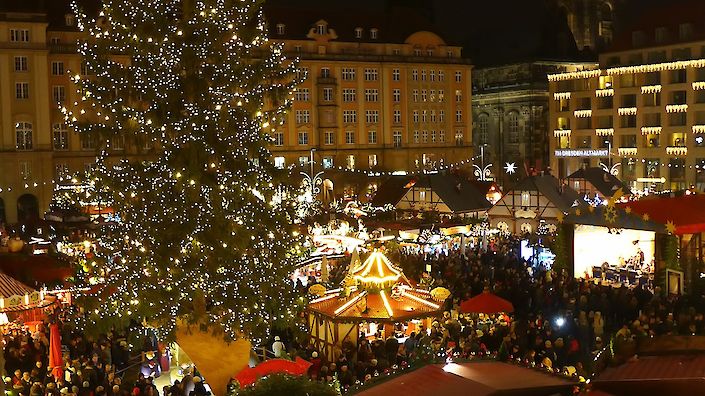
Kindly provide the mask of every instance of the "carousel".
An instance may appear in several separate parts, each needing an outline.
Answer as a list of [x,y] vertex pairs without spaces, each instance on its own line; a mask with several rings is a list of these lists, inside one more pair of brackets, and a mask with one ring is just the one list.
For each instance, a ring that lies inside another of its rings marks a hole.
[[322,285],[313,285],[309,292],[320,296],[310,302],[307,308],[309,329],[314,346],[325,354],[328,359],[335,359],[345,343],[356,348],[361,335],[373,337],[380,335],[385,338],[394,335],[399,338],[403,338],[413,331],[428,328],[432,318],[442,315],[442,303],[451,294],[445,289],[439,288],[429,291],[417,288],[381,251],[375,250],[361,263],[353,261],[341,288],[326,291]]

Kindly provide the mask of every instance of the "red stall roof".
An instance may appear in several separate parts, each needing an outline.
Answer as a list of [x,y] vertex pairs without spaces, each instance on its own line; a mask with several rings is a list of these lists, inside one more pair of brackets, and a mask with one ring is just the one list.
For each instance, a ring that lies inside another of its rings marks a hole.
[[362,396],[387,396],[392,394],[408,396],[425,396],[429,395],[458,396],[522,395],[527,396],[534,396],[553,395],[571,390],[575,383],[565,379],[547,374],[538,371],[500,362],[478,362],[469,363],[442,365],[428,365],[406,374],[396,377],[358,393]]
[[661,197],[647,198],[636,201],[629,202],[619,205],[623,208],[628,208],[634,213],[642,215],[648,215],[649,219],[667,225],[670,221],[675,227],[675,234],[691,234],[705,232],[705,195],[683,195],[685,196],[659,198]]

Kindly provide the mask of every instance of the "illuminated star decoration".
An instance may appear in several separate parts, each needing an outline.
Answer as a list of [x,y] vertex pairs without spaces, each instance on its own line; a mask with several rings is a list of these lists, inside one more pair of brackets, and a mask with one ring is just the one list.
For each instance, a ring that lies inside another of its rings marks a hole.
[[644,221],[649,221],[650,217],[648,213],[644,213],[642,217]]
[[512,163],[506,162],[504,168],[507,174],[514,174],[516,171],[516,167],[515,163]]
[[666,229],[669,234],[674,234],[676,230],[676,227],[673,221],[669,220],[666,224]]

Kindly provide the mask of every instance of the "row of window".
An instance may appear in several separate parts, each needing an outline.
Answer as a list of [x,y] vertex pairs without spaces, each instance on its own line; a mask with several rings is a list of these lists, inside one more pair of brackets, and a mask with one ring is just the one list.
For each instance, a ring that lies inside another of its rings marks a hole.
[[[446,134],[444,130],[420,130],[413,130],[413,143],[428,143],[430,135],[430,143],[446,143]],[[308,145],[311,143],[309,137],[310,135],[308,131],[299,131],[297,135],[297,141],[298,145]],[[336,145],[336,131],[324,131],[324,145]],[[345,131],[345,144],[356,144],[356,131]],[[378,142],[376,129],[367,131],[367,144],[377,144]],[[402,131],[393,131],[393,143],[394,147],[401,147],[402,141]],[[278,132],[274,134],[274,146],[284,146],[284,132]],[[463,130],[457,130],[455,135],[456,143],[462,146],[463,138]]]
[[[14,72],[27,72],[29,69],[28,56],[14,56]],[[61,76],[65,74],[64,62],[60,61],[52,61],[51,64],[51,74],[54,76]]]
[[[16,99],[29,99],[30,95],[30,87],[28,82],[16,82],[15,85]],[[55,103],[63,103],[66,97],[65,90],[65,86],[52,86],[52,97]]]
[[[19,122],[15,124],[16,140],[16,149],[22,151],[34,150],[33,124],[29,122]],[[69,150],[69,131],[65,123],[56,123],[52,125],[52,146],[54,150]],[[80,137],[81,149],[86,150],[93,150],[97,147],[93,136],[84,134]],[[111,149],[119,151],[124,150],[125,142],[124,137],[111,140]],[[146,142],[143,148],[148,150],[152,148],[152,142]]]
[[[414,110],[412,114],[414,123],[425,122],[445,122],[445,114],[444,110],[420,110]],[[295,120],[297,125],[311,123],[310,110],[295,110]],[[365,120],[367,124],[374,124],[379,123],[379,110],[365,110]],[[357,122],[357,110],[343,110],[343,123],[348,124]],[[393,124],[401,124],[401,110],[393,110]],[[455,123],[463,123],[463,114],[462,110],[456,110],[455,117]],[[518,130],[518,118],[510,122],[510,131],[515,126]]]
[[[431,102],[444,102],[444,90],[431,90],[421,89],[423,90],[413,89],[412,94],[413,102],[426,102],[430,99]],[[349,103],[357,101],[357,92],[355,88],[343,88],[342,95],[343,102]],[[294,97],[296,101],[307,102],[310,100],[310,93],[308,88],[300,88],[295,91]],[[364,89],[365,102],[379,102],[379,89]],[[333,101],[333,88],[323,88],[322,93],[323,101],[328,102]],[[401,103],[401,89],[393,89],[392,96],[394,103]],[[462,90],[455,90],[455,99],[456,103],[462,102]]]
[[[445,81],[445,72],[442,70],[429,70],[428,72],[424,69],[420,71],[417,69],[412,69],[412,81],[419,81],[419,75],[421,81],[427,81],[427,75],[429,81]],[[356,68],[350,67],[344,67],[341,71],[341,77],[343,81],[355,81],[357,74]],[[364,81],[378,81],[379,77],[379,72],[377,68],[364,68]],[[332,78],[332,73],[330,67],[321,67],[319,76],[322,78]],[[308,75],[309,71],[308,67],[300,67],[297,71],[297,78],[302,79]],[[401,75],[399,67],[392,69],[392,81],[400,81]],[[455,71],[455,82],[462,82],[463,71]]]
[[[345,167],[349,170],[354,170],[356,167],[356,155],[347,155],[345,158]],[[286,166],[286,161],[284,156],[278,156],[274,157],[274,166],[283,170]],[[328,169],[333,168],[334,164],[333,157],[326,156],[322,158],[322,165],[324,169]],[[368,154],[368,165],[370,169],[376,167],[378,164],[378,158],[376,154]],[[307,166],[310,160],[308,156],[299,156],[299,164],[302,166]]]

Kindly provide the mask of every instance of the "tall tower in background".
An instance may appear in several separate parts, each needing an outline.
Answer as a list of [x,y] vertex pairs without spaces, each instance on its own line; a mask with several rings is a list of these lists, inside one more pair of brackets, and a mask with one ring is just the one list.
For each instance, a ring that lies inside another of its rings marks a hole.
[[610,45],[612,41],[615,28],[617,12],[616,7],[620,7],[622,0],[557,0],[557,5],[565,15],[568,24],[573,34],[578,49],[589,49],[595,52],[600,52]]

